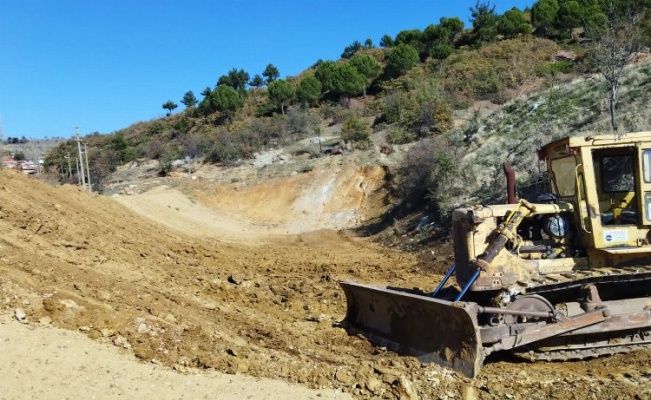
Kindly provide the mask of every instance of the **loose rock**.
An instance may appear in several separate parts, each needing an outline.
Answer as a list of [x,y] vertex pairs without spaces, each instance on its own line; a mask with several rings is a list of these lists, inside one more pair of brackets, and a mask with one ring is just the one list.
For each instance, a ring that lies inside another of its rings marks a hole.
[[14,310],[14,315],[17,320],[22,323],[27,323],[27,319],[26,321],[27,316],[23,309],[19,308],[18,308]]

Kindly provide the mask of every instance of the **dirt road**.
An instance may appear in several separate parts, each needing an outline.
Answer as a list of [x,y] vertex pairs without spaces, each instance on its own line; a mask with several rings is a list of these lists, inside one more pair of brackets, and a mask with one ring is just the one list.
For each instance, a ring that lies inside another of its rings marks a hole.
[[[164,369],[186,383],[199,370],[228,373],[233,378],[272,378],[314,389],[335,389],[359,398],[490,399],[651,398],[650,351],[581,362],[525,364],[512,360],[491,362],[473,382],[447,370],[375,348],[363,338],[349,335],[337,325],[345,313],[345,300],[337,282],[345,278],[432,290],[439,279],[412,254],[386,249],[343,232],[318,229],[320,225],[309,225],[297,235],[286,231],[337,211],[327,195],[313,215],[297,206],[312,180],[301,181],[300,177],[276,183],[296,190],[283,201],[260,193],[275,193],[271,186],[259,190],[206,184],[162,188],[119,201],[80,191],[75,187],[50,187],[7,171],[0,172],[0,227],[4,233],[0,243],[0,302],[5,315],[22,309],[30,326],[38,322],[83,333],[90,339],[134,354],[141,364],[126,360],[117,368],[127,371],[145,368],[143,374],[152,374]],[[368,188],[378,176],[354,169],[360,180],[350,187],[350,199],[376,201]],[[18,392],[38,399],[43,390],[39,368],[31,368],[34,384]],[[449,249],[434,249],[438,271],[449,263]],[[117,388],[101,386],[97,399],[129,383],[115,380]],[[306,222],[297,217],[289,224],[273,215],[308,215]],[[254,229],[257,223],[262,228],[244,236],[253,240],[240,240],[244,228]],[[253,210],[245,225],[239,225],[246,209]],[[232,225],[218,235],[223,220]],[[14,348],[10,341],[0,341],[6,350]],[[105,383],[100,373],[88,372],[100,382]],[[161,392],[161,398],[171,398],[174,394]],[[368,216],[358,207],[358,218]],[[3,330],[17,322],[5,322]],[[246,205],[237,214],[236,205]],[[185,217],[172,218],[176,212]]]

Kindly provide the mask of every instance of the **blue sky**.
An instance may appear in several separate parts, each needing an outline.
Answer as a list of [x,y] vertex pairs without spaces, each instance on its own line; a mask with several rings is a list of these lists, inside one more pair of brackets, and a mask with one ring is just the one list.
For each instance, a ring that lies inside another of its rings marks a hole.
[[[277,67],[282,78],[298,74],[318,60],[338,60],[346,45],[369,38],[377,45],[384,34],[392,36],[403,30],[422,29],[444,17],[458,16],[467,23],[474,0],[423,0],[399,2],[395,0],[277,0],[273,1],[203,0],[187,1],[155,0],[0,0],[0,125],[4,138],[25,136],[29,138],[71,137],[77,125],[82,134],[94,132],[111,133],[139,121],[147,121],[164,115],[162,104],[168,100],[176,101],[181,111],[183,94],[191,89],[200,100],[200,92],[208,86],[213,87],[219,77],[234,68],[243,69],[252,76],[261,73],[269,62]],[[515,6],[522,9],[533,4],[533,0],[492,1],[499,14]]]

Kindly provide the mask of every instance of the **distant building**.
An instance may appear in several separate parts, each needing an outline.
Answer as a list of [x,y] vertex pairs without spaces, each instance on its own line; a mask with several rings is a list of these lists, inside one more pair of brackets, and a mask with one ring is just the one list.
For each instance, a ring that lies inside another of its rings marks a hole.
[[23,160],[15,161],[13,154],[9,155],[2,156],[2,167],[8,169],[13,169],[18,170],[25,174],[30,175],[36,175],[38,171],[37,166],[33,161],[29,160]]
[[31,175],[37,174],[37,170],[36,166],[34,162],[30,160],[26,160],[24,161],[20,161],[18,162],[20,169],[24,174]]
[[13,155],[4,155],[2,159],[2,164],[3,168],[12,169],[17,169],[17,162],[14,160]]

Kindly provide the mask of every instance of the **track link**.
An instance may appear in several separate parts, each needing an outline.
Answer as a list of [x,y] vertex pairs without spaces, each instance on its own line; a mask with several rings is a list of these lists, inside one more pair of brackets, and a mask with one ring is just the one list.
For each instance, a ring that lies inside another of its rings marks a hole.
[[553,349],[545,350],[533,349],[514,351],[513,353],[519,357],[529,361],[577,361],[605,356],[627,353],[640,350],[651,349],[651,343],[641,343],[639,344],[631,344],[619,346],[601,347],[592,347],[565,349]]
[[588,335],[574,335],[570,333],[538,342],[522,348],[513,350],[513,354],[530,361],[559,361],[580,360],[630,352],[645,349],[651,349],[651,328],[647,328],[624,331],[610,332]]
[[546,294],[581,287],[587,284],[620,283],[624,284],[626,283],[651,281],[651,266],[634,266],[636,267],[606,268],[590,269],[543,275],[533,279],[527,283],[526,293],[531,294],[540,294],[544,296]]

